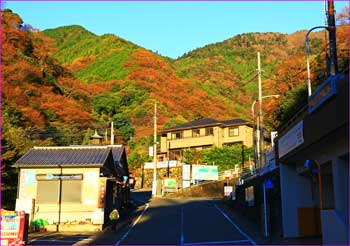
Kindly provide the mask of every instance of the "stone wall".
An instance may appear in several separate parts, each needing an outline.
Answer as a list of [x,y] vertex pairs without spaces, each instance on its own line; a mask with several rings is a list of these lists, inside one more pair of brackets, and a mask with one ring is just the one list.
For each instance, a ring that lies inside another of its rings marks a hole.
[[[169,178],[176,178],[179,188],[181,188],[182,184],[182,167],[180,166],[178,167],[170,167],[169,170]],[[153,174],[153,169],[145,169],[143,173],[143,188],[152,188]],[[157,179],[161,179],[168,176],[168,168],[158,168],[157,171]],[[137,179],[135,188],[140,190],[142,183],[142,170],[140,169],[136,171]]]
[[178,190],[176,193],[172,193],[166,194],[166,197],[176,198],[177,197],[203,197],[220,198],[224,198],[224,186],[227,185],[231,185],[236,183],[236,179],[230,179],[232,180],[212,181],[206,182],[202,184],[194,185],[188,188]]

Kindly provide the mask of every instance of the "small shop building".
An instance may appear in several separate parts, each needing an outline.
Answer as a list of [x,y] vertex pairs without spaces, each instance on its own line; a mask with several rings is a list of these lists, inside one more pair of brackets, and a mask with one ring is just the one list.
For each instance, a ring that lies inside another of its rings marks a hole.
[[283,234],[285,238],[296,237],[309,237],[322,236],[322,244],[344,244],[349,245],[349,76],[336,75],[325,81],[310,97],[308,107],[293,119],[285,130],[281,131],[278,140],[278,152],[280,164],[282,219]]
[[[58,147],[35,147],[31,149],[15,163],[14,167],[19,168],[19,172],[18,193],[15,207],[25,209],[30,215],[30,221],[41,220],[46,221],[47,226],[46,230],[55,230],[59,231],[68,230],[81,230],[85,224],[84,230],[88,230],[87,226],[93,230],[100,230],[104,225],[108,224],[108,214],[115,208],[119,209],[127,203],[129,189],[126,184],[129,175],[126,155],[124,147],[120,145],[111,145],[107,146],[80,146]],[[73,229],[73,225],[79,225],[77,229]]]

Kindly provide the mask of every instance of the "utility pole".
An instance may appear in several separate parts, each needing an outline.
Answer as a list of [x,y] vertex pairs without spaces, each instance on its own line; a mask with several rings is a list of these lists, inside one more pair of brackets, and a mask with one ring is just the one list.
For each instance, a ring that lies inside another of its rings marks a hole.
[[111,145],[114,145],[114,129],[113,120],[111,123]]
[[154,135],[153,152],[153,161],[154,165],[153,176],[152,195],[155,196],[157,193],[157,156],[157,105],[155,102],[154,107]]
[[263,146],[264,137],[263,132],[263,121],[262,102],[262,93],[261,76],[260,57],[260,52],[258,52],[258,81],[259,97],[258,102],[259,100],[259,115],[258,113],[259,121],[259,128],[260,132],[259,137],[259,151],[258,155],[259,161],[259,167],[261,168],[263,164],[264,161],[263,154],[264,156],[263,151],[264,151]]
[[330,52],[330,74],[333,76],[337,74],[338,72],[337,54],[336,41],[336,30],[335,15],[334,4],[334,0],[328,0],[328,24],[329,38],[329,42],[330,48],[329,46]]

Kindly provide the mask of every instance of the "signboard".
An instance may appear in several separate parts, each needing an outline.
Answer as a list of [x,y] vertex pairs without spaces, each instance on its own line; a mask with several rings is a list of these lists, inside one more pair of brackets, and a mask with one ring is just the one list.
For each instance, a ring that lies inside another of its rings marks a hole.
[[309,98],[308,101],[308,108],[309,114],[313,112],[318,108],[326,101],[330,98],[337,93],[336,82],[344,76],[339,74],[340,75],[331,76],[315,90]]
[[149,151],[149,156],[153,157],[153,146],[149,146],[149,150],[148,153]]
[[28,214],[29,214],[29,222],[31,222],[33,218],[34,215],[35,199],[19,199],[17,198],[16,200],[15,211],[23,211]]
[[279,158],[280,158],[287,154],[291,151],[299,146],[304,143],[303,132],[303,121],[300,121],[284,135],[280,138],[278,142]]
[[31,199],[33,194],[36,192],[36,182],[37,184],[36,177],[36,171],[34,170],[21,170],[20,178],[19,193],[19,198],[24,199]]
[[274,185],[271,179],[269,178],[267,178],[264,183],[264,187],[267,189],[273,189],[274,187]]
[[192,179],[195,180],[218,180],[218,170],[217,166],[211,165],[192,165]]
[[177,183],[175,178],[165,178],[164,181],[164,187],[172,188],[176,188],[177,187]]
[[98,194],[98,192],[99,186],[98,188],[99,180],[99,172],[95,172],[84,172],[83,189],[83,194],[82,192],[83,198],[82,196],[83,202],[83,204],[90,205],[96,205],[97,203],[96,194]]
[[25,245],[24,239],[25,217],[25,212],[23,211],[13,212],[1,210],[1,245]]
[[[169,167],[176,167],[177,165],[177,161],[175,160],[171,160],[173,161],[169,161],[157,162],[157,168],[167,168],[169,164]],[[146,162],[144,165],[144,169],[153,169],[154,167],[154,163],[152,162]]]
[[185,180],[189,180],[191,179],[190,170],[190,165],[188,164],[184,164],[182,167],[182,179]]
[[182,188],[187,188],[191,186],[189,179],[187,182],[187,180],[183,180],[183,184]]
[[98,208],[103,208],[105,207],[105,203],[106,187],[106,183],[107,179],[104,177],[100,178],[99,179],[99,184],[98,188],[99,186],[98,195]]
[[278,132],[277,131],[273,131],[269,134],[271,134],[271,146],[274,147],[274,142],[276,137],[278,137]]
[[233,190],[233,186],[224,186],[224,196],[230,196],[231,195]]
[[83,179],[83,175],[81,174],[61,174],[63,175],[57,174],[48,174],[44,175],[40,174],[41,175],[37,175],[37,180],[60,180],[58,179],[65,180],[81,180]]

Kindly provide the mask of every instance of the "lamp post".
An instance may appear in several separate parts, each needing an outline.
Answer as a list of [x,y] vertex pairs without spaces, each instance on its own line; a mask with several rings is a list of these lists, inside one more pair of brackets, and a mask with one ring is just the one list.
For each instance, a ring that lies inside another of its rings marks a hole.
[[317,29],[324,28],[328,30],[328,27],[326,26],[318,26],[311,28],[306,34],[305,40],[306,54],[307,73],[307,80],[308,92],[308,96],[311,96],[312,93],[311,88],[311,77],[310,72],[309,55],[309,48],[308,43],[309,39],[309,35],[313,30]]
[[[258,144],[256,144],[260,142],[260,137],[264,137],[259,135],[259,139],[257,135],[254,127],[255,123],[255,114],[254,107],[256,102],[258,102],[258,100],[254,100],[254,101],[251,107],[251,110],[253,122],[253,136],[254,154],[254,167],[256,170],[256,163],[258,162],[260,163],[261,158],[261,154],[262,150],[260,149],[260,145]],[[279,98],[280,95],[278,94],[272,94],[274,95],[270,95],[262,96],[261,99],[269,98],[273,97],[275,98]],[[257,119],[256,127],[259,132],[260,132],[259,119]]]
[[153,153],[153,165],[154,163],[153,170],[153,174],[152,191],[152,195],[155,196],[157,195],[157,105],[155,102],[154,107],[154,134]]

